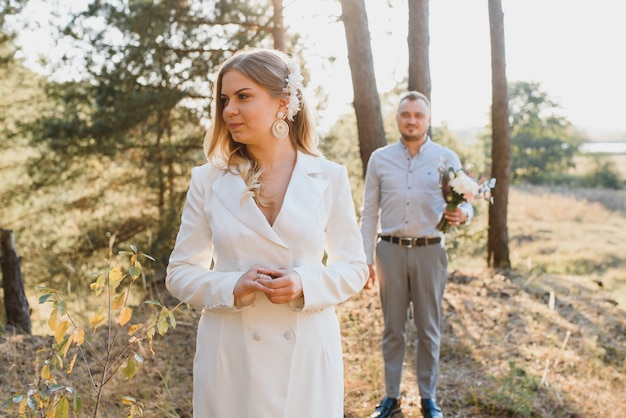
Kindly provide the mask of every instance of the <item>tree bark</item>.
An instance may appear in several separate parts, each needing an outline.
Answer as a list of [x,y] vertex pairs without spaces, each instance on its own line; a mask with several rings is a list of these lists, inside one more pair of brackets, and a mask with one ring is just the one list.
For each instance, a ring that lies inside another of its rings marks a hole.
[[431,80],[429,62],[429,0],[408,0],[409,18],[409,23],[407,40],[409,52],[409,59],[408,90],[416,90],[431,98]]
[[504,24],[501,0],[488,0],[491,48],[492,88],[492,151],[492,177],[496,179],[496,185],[492,192],[493,204],[489,206],[489,225],[487,249],[487,264],[496,268],[510,269],[511,265],[509,255],[507,221],[508,192],[510,179],[510,137],[508,117],[508,98],[506,72]]
[[365,174],[370,155],[373,151],[387,143],[385,135],[381,111],[380,99],[377,89],[367,16],[364,0],[341,0],[342,8],[342,15],[346,36],[349,63],[351,71],[354,98],[353,105],[355,110],[359,140],[361,161],[363,165],[363,177]]
[[272,33],[273,31],[274,48],[281,51],[286,51],[286,46],[284,29],[283,6],[283,0],[272,0],[274,13],[273,18],[273,26]]
[[30,310],[28,302],[25,295],[20,266],[21,261],[15,249],[14,237],[11,230],[0,229],[0,243],[2,258],[2,263],[3,284],[5,308],[7,317],[7,324],[14,327],[17,332],[31,334]]

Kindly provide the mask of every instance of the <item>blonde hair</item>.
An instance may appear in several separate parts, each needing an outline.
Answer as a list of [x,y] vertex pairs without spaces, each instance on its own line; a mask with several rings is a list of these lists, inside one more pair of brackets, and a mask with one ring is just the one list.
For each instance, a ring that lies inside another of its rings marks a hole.
[[[204,140],[204,150],[206,158],[215,165],[226,168],[234,173],[239,173],[245,181],[249,192],[253,194],[255,198],[259,199],[259,178],[261,170],[257,162],[248,151],[245,145],[234,141],[223,118],[224,105],[219,98],[221,93],[223,76],[229,71],[237,70],[252,81],[266,89],[273,98],[290,98],[286,88],[289,75],[288,63],[290,59],[287,55],[277,50],[258,48],[239,50],[230,58],[223,63],[218,73],[213,97],[214,101],[214,114],[211,128],[207,133]],[[318,137],[312,122],[312,117],[300,90],[298,97],[300,101],[300,111],[294,115],[293,121],[285,120],[289,126],[289,138],[296,150],[312,155],[321,155],[318,146]]]

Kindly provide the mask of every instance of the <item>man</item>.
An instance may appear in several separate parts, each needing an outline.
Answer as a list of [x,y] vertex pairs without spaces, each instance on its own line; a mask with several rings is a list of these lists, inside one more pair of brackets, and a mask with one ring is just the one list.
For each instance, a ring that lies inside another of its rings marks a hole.
[[435,399],[439,368],[441,304],[447,277],[448,260],[442,233],[435,227],[443,215],[453,227],[468,222],[474,214],[471,205],[463,204],[452,212],[444,211],[445,203],[440,185],[440,164],[459,170],[461,166],[459,158],[453,151],[435,143],[427,136],[431,120],[430,103],[425,95],[411,90],[401,98],[396,118],[398,129],[401,135],[400,141],[377,150],[371,156],[367,167],[361,229],[370,275],[366,288],[371,288],[379,276],[380,294],[384,320],[382,347],[385,369],[386,395],[370,418],[387,418],[401,411],[400,384],[406,348],[406,322],[411,301],[413,306],[413,318],[417,330],[416,371],[423,415],[428,418],[442,418],[443,414]]

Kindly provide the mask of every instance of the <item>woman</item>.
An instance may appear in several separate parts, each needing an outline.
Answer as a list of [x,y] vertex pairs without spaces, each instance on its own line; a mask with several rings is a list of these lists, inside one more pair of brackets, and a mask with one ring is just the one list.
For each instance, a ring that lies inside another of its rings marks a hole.
[[175,248],[171,254],[166,282],[170,292],[182,301],[201,308],[194,365],[194,416],[201,418],[343,417],[343,368],[340,329],[334,306],[362,289],[368,274],[346,169],[319,156],[314,131],[302,93],[302,78],[298,64],[283,54],[273,50],[253,49],[238,52],[221,66],[215,85],[216,112],[212,129],[204,140],[208,164],[194,168]]

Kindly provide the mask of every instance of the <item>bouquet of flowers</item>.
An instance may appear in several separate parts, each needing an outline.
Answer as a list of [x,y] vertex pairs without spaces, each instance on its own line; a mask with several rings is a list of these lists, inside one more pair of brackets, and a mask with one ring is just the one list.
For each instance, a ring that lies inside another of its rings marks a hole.
[[[465,171],[461,169],[455,170],[451,167],[446,167],[440,164],[440,183],[447,210],[452,211],[456,209],[459,205],[465,202],[471,203],[476,197],[482,197],[493,203],[493,199],[490,194],[491,189],[495,188],[496,179],[493,178],[487,181],[483,177],[479,180],[473,178]],[[443,215],[436,228],[446,234],[450,229],[450,225],[447,219]]]

